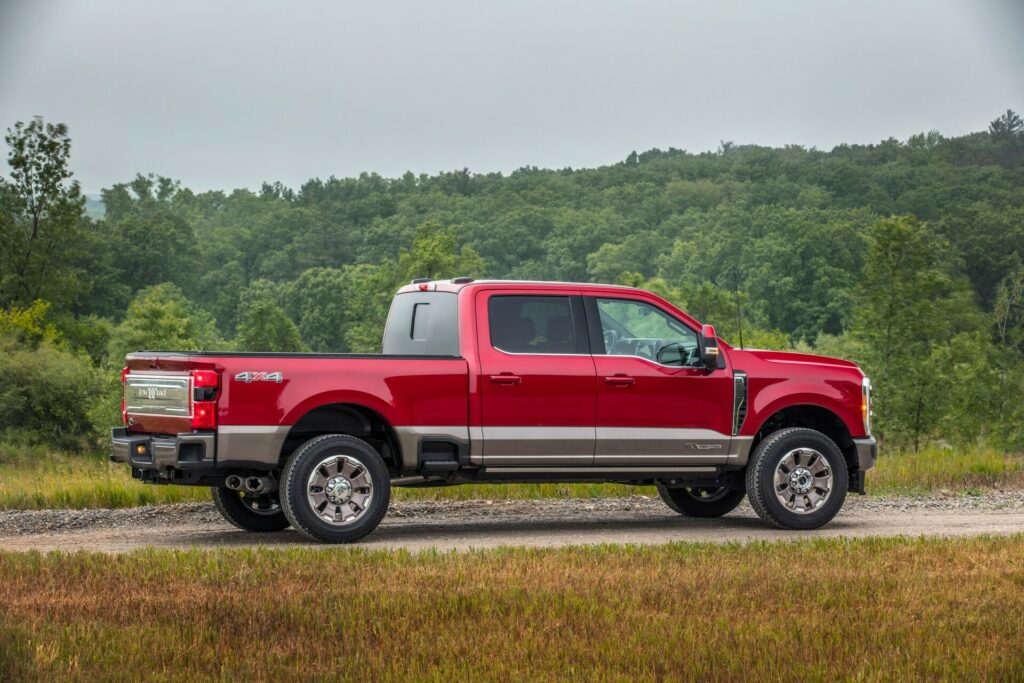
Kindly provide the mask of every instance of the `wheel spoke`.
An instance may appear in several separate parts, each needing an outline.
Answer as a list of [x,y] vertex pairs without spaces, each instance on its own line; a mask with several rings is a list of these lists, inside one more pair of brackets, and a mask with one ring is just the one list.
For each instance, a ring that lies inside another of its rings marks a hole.
[[373,481],[365,465],[355,456],[334,454],[323,458],[313,469],[307,481],[307,503],[320,519],[330,524],[339,526],[348,524],[361,517],[369,505],[373,492]]
[[788,509],[799,514],[811,513],[821,507],[830,496],[832,485],[832,472],[827,457],[822,453],[812,448],[793,448],[779,460],[774,475],[775,494],[779,502]]

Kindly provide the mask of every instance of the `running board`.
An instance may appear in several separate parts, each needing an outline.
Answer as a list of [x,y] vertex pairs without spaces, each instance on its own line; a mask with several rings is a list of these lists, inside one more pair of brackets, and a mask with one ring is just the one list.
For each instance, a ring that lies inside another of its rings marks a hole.
[[721,469],[713,466],[658,466],[640,467],[636,466],[614,467],[597,467],[593,466],[577,467],[496,467],[492,466],[469,471],[461,470],[456,475],[472,481],[542,481],[563,482],[586,481],[623,481],[657,479],[698,475],[718,475]]

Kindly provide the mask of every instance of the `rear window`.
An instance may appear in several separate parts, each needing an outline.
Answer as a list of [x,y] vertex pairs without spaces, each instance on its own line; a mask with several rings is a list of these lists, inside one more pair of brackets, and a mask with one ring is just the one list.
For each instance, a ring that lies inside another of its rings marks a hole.
[[394,355],[450,356],[459,356],[457,305],[458,295],[448,292],[410,292],[396,295],[391,306],[383,338],[383,353]]

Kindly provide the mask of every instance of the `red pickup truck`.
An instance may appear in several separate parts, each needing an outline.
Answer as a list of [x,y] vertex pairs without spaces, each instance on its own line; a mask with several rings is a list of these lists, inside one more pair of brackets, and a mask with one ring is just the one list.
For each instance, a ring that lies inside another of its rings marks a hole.
[[834,518],[850,489],[863,494],[865,472],[874,465],[877,447],[870,431],[870,383],[855,363],[796,353],[734,349],[716,337],[715,332],[654,294],[632,288],[594,284],[456,280],[414,281],[395,295],[384,334],[382,355],[273,353],[130,353],[124,372],[123,427],[113,431],[112,460],[129,464],[134,477],[149,483],[208,486],[218,509],[230,523],[250,531],[280,530],[290,526],[319,541],[352,542],[373,531],[387,510],[391,486],[434,486],[476,482],[610,482],[655,486],[668,506],[682,515],[716,517],[733,510],[746,495],[757,514],[772,526],[795,529],[819,528]]

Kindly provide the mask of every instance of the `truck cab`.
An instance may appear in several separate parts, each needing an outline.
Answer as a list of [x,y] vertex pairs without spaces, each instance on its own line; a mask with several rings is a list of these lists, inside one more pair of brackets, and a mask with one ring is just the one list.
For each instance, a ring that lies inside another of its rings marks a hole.
[[475,482],[557,482],[602,481],[655,486],[670,509],[688,516],[720,516],[733,510],[746,497],[763,521],[784,528],[815,528],[833,519],[849,490],[864,493],[864,473],[874,465],[877,447],[870,433],[870,383],[856,365],[844,360],[784,352],[735,349],[689,315],[654,294],[629,287],[575,283],[455,280],[411,282],[396,293],[383,335],[382,354],[245,354],[142,352],[127,356],[123,426],[113,434],[113,459],[131,465],[134,476],[151,483],[210,486],[218,509],[236,526],[256,531],[292,527],[320,541],[354,541],[373,530],[385,512],[391,486],[436,486]]

